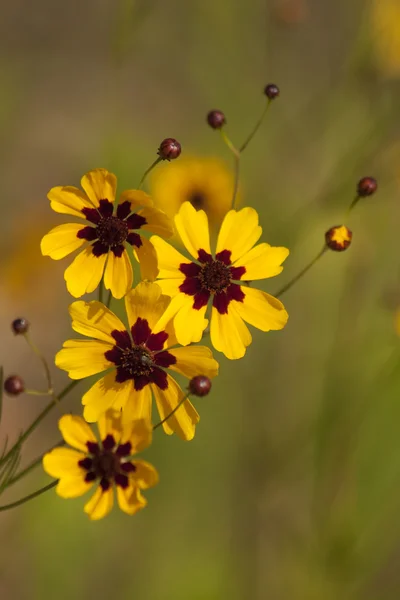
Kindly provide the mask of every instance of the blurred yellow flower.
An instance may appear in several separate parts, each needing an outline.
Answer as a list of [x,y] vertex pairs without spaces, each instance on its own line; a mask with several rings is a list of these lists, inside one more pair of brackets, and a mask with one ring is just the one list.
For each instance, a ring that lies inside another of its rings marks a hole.
[[400,0],[372,0],[371,4],[370,19],[370,24],[372,35],[372,42],[374,50],[374,57],[376,65],[381,73],[387,77],[396,77],[400,76]]
[[85,505],[84,510],[92,520],[98,520],[106,516],[113,508],[115,486],[119,507],[126,513],[132,515],[146,506],[147,502],[140,491],[154,486],[158,481],[158,474],[152,465],[142,460],[131,460],[131,456],[149,446],[152,439],[152,428],[145,420],[132,421],[129,425],[122,425],[121,412],[107,411],[98,424],[100,441],[97,440],[92,430],[82,417],[73,415],[64,415],[59,421],[59,427],[64,439],[72,448],[58,447],[43,456],[43,468],[50,476],[60,479],[55,490],[62,498],[75,498],[84,494],[98,483],[95,493]]
[[155,204],[171,218],[175,216],[184,202],[189,201],[194,208],[204,210],[207,214],[211,223],[219,225],[226,213],[231,207],[234,184],[233,173],[229,170],[224,162],[217,158],[187,157],[169,164],[164,164],[153,170],[150,181],[151,191]]

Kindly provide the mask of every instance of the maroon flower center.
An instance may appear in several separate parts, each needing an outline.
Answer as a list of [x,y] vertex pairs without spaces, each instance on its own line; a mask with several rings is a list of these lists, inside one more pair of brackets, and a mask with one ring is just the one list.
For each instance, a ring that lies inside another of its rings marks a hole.
[[188,200],[196,210],[202,209],[206,203],[206,197],[204,193],[200,191],[194,191],[190,192]]
[[109,216],[107,217],[102,217],[97,225],[96,230],[97,237],[100,243],[111,248],[117,247],[126,241],[129,232],[128,225],[126,222],[115,216]]
[[131,442],[117,445],[113,436],[109,434],[103,441],[100,447],[99,443],[87,442],[87,446],[89,455],[78,462],[79,466],[86,471],[85,478],[86,483],[100,479],[100,485],[105,492],[113,482],[125,489],[129,484],[128,473],[133,473],[136,469],[136,465],[126,460],[131,451]]
[[154,365],[152,353],[143,346],[134,345],[130,348],[121,349],[120,360],[120,365],[122,368],[133,376],[148,375],[151,373]]
[[230,285],[231,277],[231,271],[229,267],[219,260],[213,260],[210,262],[203,264],[199,273],[198,276],[202,289],[211,293],[215,293],[223,291]]

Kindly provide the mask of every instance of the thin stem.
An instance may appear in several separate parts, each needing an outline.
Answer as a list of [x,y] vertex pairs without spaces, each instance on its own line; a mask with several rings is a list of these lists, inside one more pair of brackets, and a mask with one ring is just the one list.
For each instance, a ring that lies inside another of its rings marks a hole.
[[110,308],[112,297],[112,293],[110,289],[109,291],[106,304],[107,308]]
[[[14,484],[35,468],[40,465],[43,459],[43,454],[29,464],[22,470],[9,480],[7,484],[7,488]],[[45,454],[55,448],[65,445],[65,441],[60,439],[60,442],[54,446],[48,451]]]
[[162,161],[162,157],[158,157],[150,166],[144,173],[142,177],[138,186],[138,189],[141,189],[147,176],[153,169],[158,163]]
[[255,135],[260,127],[263,121],[271,103],[271,100],[269,100],[264,108],[262,113],[259,119],[251,132],[248,137],[242,145],[239,150],[240,154],[244,151]]
[[239,184],[240,159],[241,153],[234,145],[229,138],[223,129],[220,129],[221,136],[224,142],[233,154],[234,156],[234,183],[232,199],[231,205],[231,209],[235,209],[237,195]]
[[52,396],[52,392],[50,391],[42,391],[29,389],[25,389],[24,392],[25,394],[35,396]]
[[314,259],[309,263],[291,280],[284,286],[275,294],[274,294],[276,298],[278,298],[288,291],[291,287],[305,275],[317,262],[325,253],[328,247],[324,246]]
[[103,301],[103,283],[104,282],[100,281],[98,291],[98,301],[102,303]]
[[189,392],[187,392],[185,396],[183,398],[171,412],[165,418],[155,425],[153,426],[153,430],[157,429],[165,423],[179,408],[189,397]]
[[24,335],[25,339],[32,350],[38,357],[42,363],[44,368],[45,376],[47,381],[48,391],[51,394],[53,391],[53,386],[51,374],[49,366],[46,359],[42,353],[33,341],[27,331]]
[[53,396],[53,399],[51,401],[43,410],[24,433],[22,433],[20,437],[17,441],[11,448],[3,457],[0,462],[0,465],[5,463],[8,459],[17,446],[21,446],[56,404],[72,390],[80,381],[73,381],[65,387],[58,396]]
[[41,488],[38,490],[12,503],[6,505],[0,506],[0,512],[8,510],[19,506],[40,495],[49,490],[57,485],[58,481],[57,479],[46,486]]
[[357,194],[350,205],[347,211],[346,215],[350,215],[349,214],[358,202],[360,200],[360,196]]

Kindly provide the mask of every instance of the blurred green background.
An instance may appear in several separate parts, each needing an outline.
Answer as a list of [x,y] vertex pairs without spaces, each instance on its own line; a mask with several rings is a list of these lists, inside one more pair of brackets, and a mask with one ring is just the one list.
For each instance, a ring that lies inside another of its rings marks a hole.
[[[160,470],[160,485],[147,493],[149,507],[131,519],[116,510],[103,522],[91,523],[84,514],[82,499],[63,501],[52,492],[0,517],[0,597],[8,600],[101,598],[153,600],[288,600],[394,600],[400,597],[400,356],[395,317],[400,298],[398,241],[400,160],[400,0],[217,0],[96,0],[61,2],[18,0],[0,3],[0,149],[1,157],[0,286],[1,360],[7,373],[20,373],[32,387],[42,387],[43,375],[21,340],[12,336],[10,322],[19,315],[30,319],[35,340],[51,358],[71,332],[62,273],[65,266],[39,256],[39,238],[62,219],[51,213],[46,193],[54,185],[78,185],[81,176],[91,168],[104,167],[117,173],[120,190],[136,186],[164,137],[177,137],[185,154],[215,156],[231,162],[229,151],[205,123],[205,116],[212,107],[226,111],[229,135],[240,145],[264,106],[263,87],[273,80],[282,91],[242,160],[242,204],[258,208],[266,242],[291,248],[283,274],[261,286],[273,294],[321,249],[325,230],[344,221],[353,231],[353,246],[344,254],[329,253],[283,299],[291,317],[285,331],[267,334],[256,331],[245,358],[233,363],[220,356],[221,371],[210,396],[196,402],[202,417],[193,443],[158,435],[145,457]],[[22,397],[5,399],[0,437],[14,436],[29,423],[46,401]],[[24,451],[24,462],[46,450],[60,438],[55,423],[63,410],[79,410],[79,394],[56,409]],[[372,174],[379,180],[379,191],[345,219],[359,177]],[[2,497],[2,503],[19,497],[49,480],[39,470]],[[54,373],[60,387],[67,381],[63,373]]]

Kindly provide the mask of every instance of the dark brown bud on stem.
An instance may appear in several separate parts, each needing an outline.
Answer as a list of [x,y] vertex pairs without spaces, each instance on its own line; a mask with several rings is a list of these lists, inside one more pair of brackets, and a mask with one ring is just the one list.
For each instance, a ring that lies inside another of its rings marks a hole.
[[272,100],[276,98],[280,95],[280,91],[277,85],[272,83],[267,85],[266,86],[264,90],[265,95],[267,96],[269,100]]
[[201,397],[208,395],[211,389],[211,380],[207,377],[203,375],[198,375],[193,377],[189,383],[189,392],[194,395]]
[[4,382],[4,389],[7,394],[16,396],[24,392],[25,388],[22,378],[17,375],[13,375],[8,377]]
[[363,177],[358,183],[357,188],[357,192],[359,197],[365,197],[373,195],[377,190],[378,185],[376,180],[372,177]]
[[172,138],[167,138],[162,141],[158,150],[158,154],[161,159],[170,161],[171,160],[178,158],[181,153],[181,145],[176,139]]
[[27,333],[27,332],[29,328],[29,322],[24,318],[17,318],[12,322],[11,327],[15,335],[19,335]]
[[352,240],[352,233],[346,226],[343,225],[339,226],[335,226],[331,228],[326,232],[325,237],[326,246],[330,249],[334,251],[343,251],[347,249],[350,245]]
[[222,111],[218,110],[213,110],[208,113],[207,117],[207,121],[211,128],[214,129],[219,129],[223,127],[226,123],[226,119],[224,114]]

